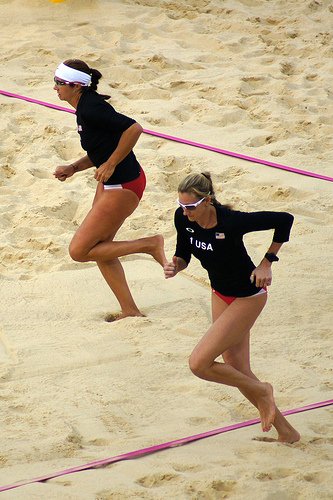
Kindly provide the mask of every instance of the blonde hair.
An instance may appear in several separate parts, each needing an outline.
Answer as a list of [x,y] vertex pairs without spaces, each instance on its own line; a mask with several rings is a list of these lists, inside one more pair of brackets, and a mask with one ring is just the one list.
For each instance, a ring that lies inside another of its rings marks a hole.
[[203,173],[190,174],[183,179],[180,183],[178,187],[178,193],[187,193],[195,195],[198,199],[210,196],[212,201],[212,205],[221,205],[216,199],[213,185],[210,172],[201,172]]

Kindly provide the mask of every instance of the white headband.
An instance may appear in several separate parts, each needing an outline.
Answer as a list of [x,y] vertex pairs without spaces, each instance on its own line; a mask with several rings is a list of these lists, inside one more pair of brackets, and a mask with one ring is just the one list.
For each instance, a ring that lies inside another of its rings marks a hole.
[[55,72],[55,76],[67,82],[74,83],[78,83],[84,86],[89,86],[91,82],[91,76],[81,71],[77,70],[65,65],[63,62],[57,68]]

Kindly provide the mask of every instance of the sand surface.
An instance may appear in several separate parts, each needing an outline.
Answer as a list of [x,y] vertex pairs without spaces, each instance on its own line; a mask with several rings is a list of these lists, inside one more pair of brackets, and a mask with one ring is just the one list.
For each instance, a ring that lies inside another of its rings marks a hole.
[[[166,281],[159,265],[146,255],[135,255],[122,260],[134,297],[146,317],[108,323],[104,319],[119,308],[94,263],[80,264],[71,261],[66,247],[91,205],[96,185],[91,169],[61,184],[53,178],[54,166],[76,160],[82,155],[74,115],[0,95],[1,118],[0,169],[1,236],[0,251],[1,306],[0,329],[0,419],[1,425],[0,486],[255,418],[257,413],[234,388],[222,387],[195,378],[188,369],[187,357],[210,323],[210,289],[205,272],[194,260],[186,272]],[[52,83],[55,67],[66,58],[81,58],[104,74],[98,90],[112,95],[111,103],[120,111],[134,118],[147,129],[332,177],[333,98],[332,1],[140,0],[0,0],[1,34],[1,90],[60,105]],[[283,411],[332,398],[332,282],[332,183],[142,134],[135,151],[146,172],[148,185],[140,206],[120,230],[118,239],[130,239],[157,233],[164,234],[167,256],[172,257],[175,243],[173,220],[178,182],[189,172],[211,170],[218,198],[242,210],[284,210],[296,216],[290,242],[283,247],[274,274],[267,305],[252,331],[252,367],[257,376],[274,384],[277,404]],[[264,500],[333,499],[333,407],[329,406],[288,417],[303,437],[294,446],[263,441],[259,424],[144,457],[3,492],[1,499],[108,500],[141,499],[194,500],[247,499]],[[270,231],[245,237],[253,261],[259,262],[272,237]]]

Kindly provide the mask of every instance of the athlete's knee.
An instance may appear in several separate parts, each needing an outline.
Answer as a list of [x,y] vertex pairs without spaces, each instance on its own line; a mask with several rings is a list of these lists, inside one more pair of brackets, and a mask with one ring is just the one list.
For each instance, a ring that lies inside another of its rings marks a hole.
[[200,378],[204,379],[206,378],[207,368],[207,364],[201,358],[199,355],[192,353],[189,359],[189,367],[192,373],[196,376]]
[[71,242],[68,249],[70,257],[75,261],[80,262],[85,262],[87,261],[87,257],[82,248],[81,248],[77,245],[75,243]]

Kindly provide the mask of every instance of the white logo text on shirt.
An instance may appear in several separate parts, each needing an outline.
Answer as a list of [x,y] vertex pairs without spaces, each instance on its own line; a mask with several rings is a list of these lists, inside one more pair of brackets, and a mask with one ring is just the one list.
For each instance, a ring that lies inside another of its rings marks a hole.
[[195,245],[198,249],[207,250],[213,251],[213,247],[212,247],[211,243],[202,242],[197,240],[192,237],[190,237],[190,241],[192,245]]

